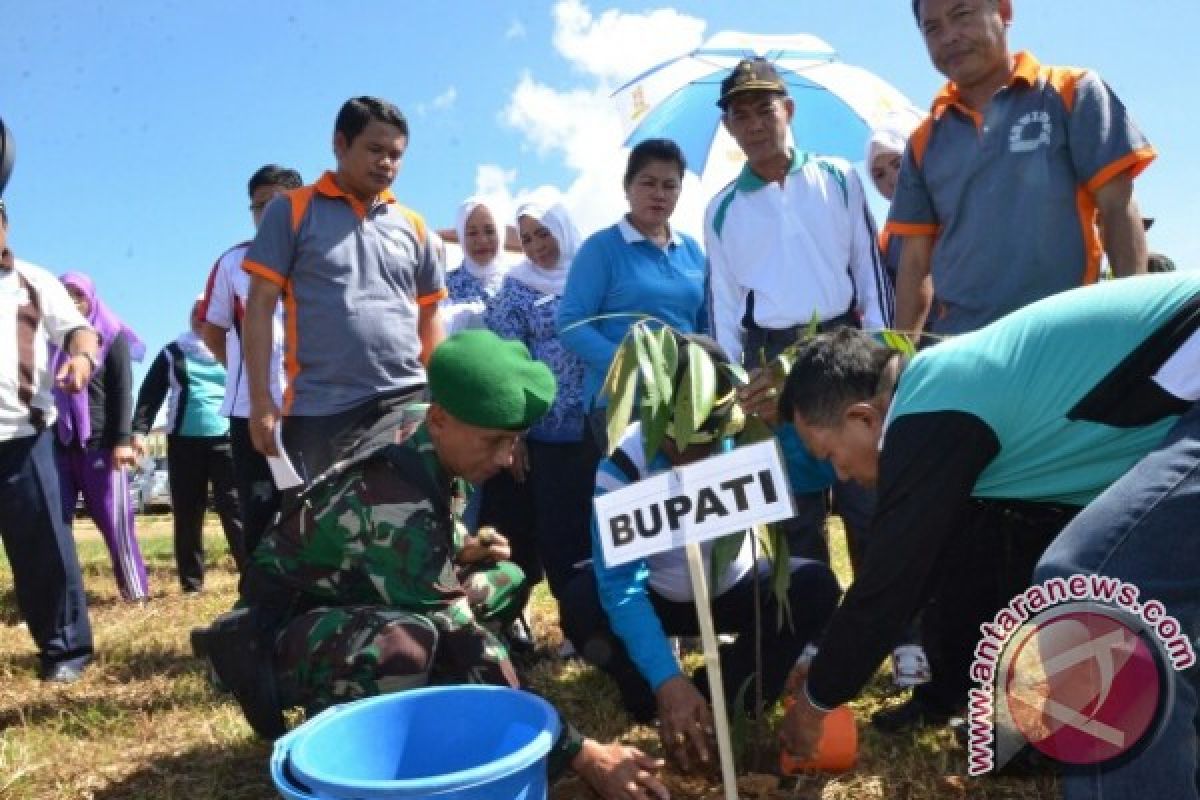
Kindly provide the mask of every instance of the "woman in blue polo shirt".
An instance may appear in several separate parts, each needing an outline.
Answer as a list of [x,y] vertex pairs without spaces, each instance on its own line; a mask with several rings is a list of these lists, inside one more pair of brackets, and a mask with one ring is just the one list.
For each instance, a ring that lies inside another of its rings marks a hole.
[[692,238],[671,228],[670,221],[681,192],[687,162],[677,144],[667,139],[648,139],[635,146],[629,156],[623,184],[630,209],[617,223],[592,235],[580,247],[559,306],[558,325],[560,338],[567,349],[578,355],[584,364],[584,401],[590,409],[591,435],[604,451],[604,410],[596,395],[618,347],[630,326],[641,317],[653,317],[684,333],[707,332],[708,324],[705,296],[705,259],[699,244]]

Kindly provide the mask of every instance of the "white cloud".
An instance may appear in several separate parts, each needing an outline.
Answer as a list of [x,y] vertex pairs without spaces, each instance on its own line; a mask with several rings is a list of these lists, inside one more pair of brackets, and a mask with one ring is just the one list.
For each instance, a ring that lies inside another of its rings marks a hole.
[[[553,8],[555,49],[581,77],[572,85],[558,88],[542,82],[528,72],[522,74],[500,119],[521,133],[527,148],[544,157],[559,158],[575,175],[572,184],[564,189],[565,201],[585,235],[613,222],[626,207],[621,182],[625,164],[625,152],[621,146],[623,127],[610,93],[622,82],[653,65],[698,47],[707,23],[667,8],[636,14],[607,10],[595,16],[581,0],[559,0]],[[699,196],[694,179],[689,179],[674,220],[678,227],[693,233],[699,230],[705,199]],[[518,198],[527,192],[517,190]]]
[[526,37],[527,31],[525,26],[518,20],[513,20],[503,35],[506,40],[522,39]]
[[431,103],[432,108],[439,110],[445,110],[451,108],[457,100],[457,91],[456,87],[452,85],[443,92],[434,98]]
[[505,217],[502,221],[507,224],[511,222],[510,217],[516,201],[512,187],[517,177],[517,169],[506,169],[496,164],[485,164],[477,166],[474,195],[484,196],[492,201],[498,213]]
[[556,24],[553,40],[555,48],[577,68],[587,75],[614,86],[633,77],[642,70],[695,48],[701,43],[706,25],[704,20],[688,16],[669,8],[655,10],[640,14],[632,14],[610,9],[596,17],[581,0],[560,0],[552,9]]
[[457,101],[457,88],[452,85],[428,102],[421,102],[416,105],[416,111],[419,116],[425,116],[434,111],[445,111],[451,109]]

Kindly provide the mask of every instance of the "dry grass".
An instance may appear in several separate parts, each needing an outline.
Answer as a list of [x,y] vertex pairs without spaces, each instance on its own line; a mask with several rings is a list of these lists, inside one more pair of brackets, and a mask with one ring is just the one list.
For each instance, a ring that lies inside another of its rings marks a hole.
[[[36,651],[17,618],[7,563],[0,560],[0,800],[28,799],[185,800],[276,798],[265,767],[270,746],[256,740],[228,697],[213,692],[188,648],[187,632],[232,605],[236,578],[213,517],[206,528],[209,575],[205,594],[183,596],[178,589],[170,546],[170,516],[141,517],[139,530],[150,573],[152,601],[141,607],[119,601],[105,549],[86,523],[78,524],[79,544],[97,647],[97,661],[77,685],[50,688],[36,679]],[[860,764],[854,773],[836,778],[806,777],[761,797],[836,800],[898,798],[982,798],[986,800],[1028,800],[1057,797],[1052,780],[965,779],[964,754],[945,731],[913,737],[880,738],[864,727]],[[531,669],[529,678],[587,733],[603,740],[619,738],[657,752],[654,730],[632,725],[618,707],[615,691],[602,675],[577,663],[545,659]],[[540,645],[554,649],[560,638],[551,600],[539,589],[531,613]],[[667,774],[675,798],[721,798],[716,780]],[[880,676],[865,698],[854,705],[861,721],[874,709],[897,700],[888,697],[886,676]],[[555,800],[593,797],[585,788],[568,777],[553,790]]]

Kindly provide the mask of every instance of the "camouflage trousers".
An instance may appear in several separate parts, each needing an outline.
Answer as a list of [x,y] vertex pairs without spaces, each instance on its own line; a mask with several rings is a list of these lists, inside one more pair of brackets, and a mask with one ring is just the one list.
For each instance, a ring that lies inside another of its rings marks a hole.
[[433,684],[468,683],[520,686],[505,647],[489,628],[513,619],[520,610],[517,599],[522,597],[523,574],[517,566],[506,562],[485,569],[467,570],[460,575],[468,598],[443,610],[418,612],[366,605],[315,608],[290,620],[275,639],[275,670],[283,707],[303,706],[310,715],[341,702]]

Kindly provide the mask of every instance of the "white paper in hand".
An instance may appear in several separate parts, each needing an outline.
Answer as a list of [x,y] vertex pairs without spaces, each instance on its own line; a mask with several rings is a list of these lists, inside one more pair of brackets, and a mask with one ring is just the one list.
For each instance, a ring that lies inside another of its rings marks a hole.
[[273,480],[277,488],[282,491],[302,485],[304,481],[296,471],[285,450],[282,439],[282,419],[276,425],[274,431],[274,440],[279,456],[267,456],[267,461],[272,474]]

